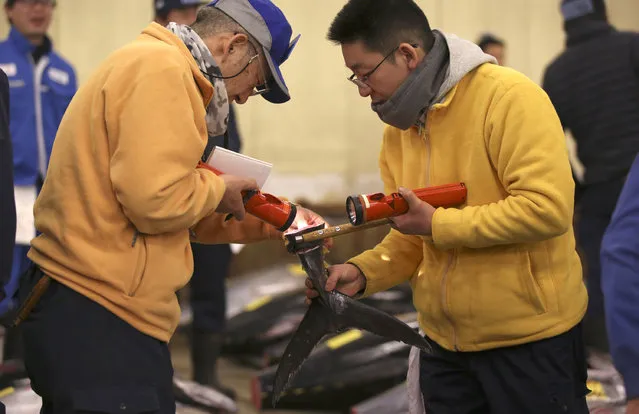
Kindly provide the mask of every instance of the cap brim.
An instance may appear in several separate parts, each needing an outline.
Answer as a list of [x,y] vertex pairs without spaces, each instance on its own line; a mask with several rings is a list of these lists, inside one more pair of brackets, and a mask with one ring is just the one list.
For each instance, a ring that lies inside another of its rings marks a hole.
[[269,67],[272,76],[267,85],[269,90],[261,96],[268,101],[275,104],[284,103],[290,100],[290,95],[279,68],[274,62],[268,50],[263,47],[264,55]]

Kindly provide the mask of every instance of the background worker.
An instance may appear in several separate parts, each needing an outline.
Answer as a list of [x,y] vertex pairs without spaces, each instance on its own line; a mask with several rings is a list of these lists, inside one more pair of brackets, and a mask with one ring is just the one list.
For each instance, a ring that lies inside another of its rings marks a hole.
[[[217,389],[231,398],[235,398],[235,393],[232,389],[221,385],[217,373],[217,362],[220,356],[224,340],[224,332],[226,324],[226,280],[228,276],[233,256],[229,243],[211,245],[191,243],[194,265],[193,274],[189,284],[189,303],[192,314],[192,320],[188,337],[192,371],[192,379],[197,382]],[[198,9],[205,3],[200,0],[154,0],[155,21],[165,27],[171,22],[188,25],[195,22]],[[235,117],[235,111],[231,103],[229,110],[227,134],[228,148],[239,153],[241,148],[241,140]],[[225,146],[225,135],[210,137],[210,145]]]

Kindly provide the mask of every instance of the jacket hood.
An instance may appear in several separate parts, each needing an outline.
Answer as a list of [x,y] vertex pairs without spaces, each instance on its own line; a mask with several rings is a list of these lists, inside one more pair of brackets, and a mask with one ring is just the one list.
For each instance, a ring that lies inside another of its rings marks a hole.
[[452,34],[445,34],[445,38],[449,49],[449,58],[450,62],[447,75],[438,93],[437,102],[441,102],[444,98],[461,80],[464,76],[479,66],[485,63],[491,63],[496,64],[497,62],[494,57],[483,52],[479,46],[472,42],[458,37]]
[[170,31],[158,23],[152,22],[142,32],[143,35],[147,35],[152,37],[167,44],[178,48],[180,52],[188,62],[197,85],[201,92],[207,105],[214,93],[214,88],[210,81],[208,80],[200,70],[194,58],[188,48],[180,38]]

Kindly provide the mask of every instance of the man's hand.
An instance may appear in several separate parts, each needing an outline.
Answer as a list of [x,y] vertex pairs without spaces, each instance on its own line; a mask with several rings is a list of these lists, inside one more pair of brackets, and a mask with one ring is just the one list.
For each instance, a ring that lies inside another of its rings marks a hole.
[[639,414],[639,397],[635,399],[629,400],[628,403],[626,410],[626,414]]
[[[351,264],[340,264],[329,267],[329,277],[324,290],[328,291],[336,290],[348,296],[353,296],[366,287],[366,280],[364,276],[357,267]],[[307,288],[306,293],[306,303],[310,304],[312,298],[317,297],[319,294],[314,288],[310,279],[306,279],[306,284]]]
[[245,216],[245,209],[241,192],[247,190],[259,190],[255,180],[225,174],[220,176],[224,181],[226,185],[226,189],[222,199],[215,211],[218,213],[230,213],[238,220],[243,220]]
[[[304,208],[300,206],[297,206],[297,214],[295,219],[292,225],[286,230],[284,234],[294,233],[309,227],[317,226],[326,222],[321,216],[311,210]],[[324,246],[329,249],[333,247],[333,239],[329,238],[324,240]]]
[[310,227],[316,226],[326,222],[321,216],[314,212],[301,206],[297,206],[297,214],[292,224],[287,231],[287,233],[292,232],[296,232],[305,228]]
[[391,218],[392,224],[390,226],[404,234],[411,235],[417,235],[430,236],[432,233],[432,219],[436,209],[429,204],[419,199],[411,190],[400,187],[399,192],[407,202],[409,207],[408,212],[402,215]]

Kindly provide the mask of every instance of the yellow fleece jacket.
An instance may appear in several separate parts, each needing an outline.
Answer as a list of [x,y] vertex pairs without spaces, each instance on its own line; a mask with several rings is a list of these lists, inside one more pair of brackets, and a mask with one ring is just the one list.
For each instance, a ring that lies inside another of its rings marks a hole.
[[142,332],[163,341],[168,341],[178,325],[180,310],[175,293],[190,280],[193,269],[190,233],[197,235],[196,241],[205,243],[244,242],[279,237],[279,232],[248,214],[244,221],[224,221],[223,215],[214,213],[225,191],[224,181],[210,171],[195,168],[207,144],[206,108],[214,93],[213,86],[201,73],[189,51],[180,39],[160,25],[153,23],[147,27],[137,39],[110,55],[79,90],[72,101],[61,123],[54,145],[47,177],[34,209],[37,228],[42,234],[33,240],[29,256],[46,274],[98,303]]
[[363,271],[367,280],[366,296],[410,280],[421,329],[446,350],[476,351],[525,343],[557,335],[570,329],[582,319],[587,305],[587,296],[572,228],[574,187],[563,130],[554,108],[543,90],[526,77],[513,70],[491,64],[483,64],[469,73],[437,104],[428,112],[426,126],[421,132],[415,127],[405,131],[389,126],[385,131],[380,159],[380,169],[387,193],[397,191],[398,187],[417,188],[463,181],[468,187],[467,204],[459,208],[437,209],[433,218],[432,237],[408,236],[392,230],[377,247],[349,260]]

